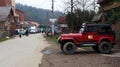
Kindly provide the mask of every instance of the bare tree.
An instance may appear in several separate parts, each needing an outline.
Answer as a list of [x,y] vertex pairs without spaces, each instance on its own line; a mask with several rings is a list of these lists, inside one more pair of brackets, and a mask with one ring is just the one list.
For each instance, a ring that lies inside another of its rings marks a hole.
[[81,10],[82,8],[83,13],[85,10],[89,10],[86,8],[91,7],[91,0],[77,0],[75,1],[77,5]]
[[66,9],[65,7],[65,12],[74,12],[75,9],[79,9],[77,7],[77,3],[76,5],[75,0],[68,0],[70,1],[65,0],[63,1],[66,6],[65,5]]
[[62,1],[64,2],[66,6],[65,11],[68,11],[66,12],[71,11],[71,7],[73,7],[73,11],[76,9],[80,9],[84,12],[86,10],[94,10],[96,13],[98,10],[99,5],[97,3],[98,0],[73,0],[73,6],[71,6],[71,0],[67,1],[67,0]]
[[94,12],[98,12],[98,9],[99,5],[97,3],[98,0],[93,0],[91,4],[93,7]]

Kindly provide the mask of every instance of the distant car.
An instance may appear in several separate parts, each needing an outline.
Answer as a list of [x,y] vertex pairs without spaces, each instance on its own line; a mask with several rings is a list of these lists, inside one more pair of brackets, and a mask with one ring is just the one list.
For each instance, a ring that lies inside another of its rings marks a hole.
[[37,27],[36,26],[32,26],[29,28],[29,32],[32,33],[37,33],[38,31]]
[[73,54],[77,48],[78,47],[82,47],[86,46],[91,47],[97,52],[105,53],[106,54],[111,53],[112,46],[115,45],[115,34],[113,30],[112,32],[111,26],[108,24],[85,24],[87,25],[83,24],[82,28],[81,28],[79,33],[62,34],[58,39],[58,42],[60,45],[61,50],[66,54]]

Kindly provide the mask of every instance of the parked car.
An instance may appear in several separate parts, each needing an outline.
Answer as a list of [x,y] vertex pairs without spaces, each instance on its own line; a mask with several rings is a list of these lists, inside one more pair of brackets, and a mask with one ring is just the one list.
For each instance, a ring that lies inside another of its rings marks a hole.
[[97,52],[105,53],[106,54],[111,53],[112,46],[115,45],[115,34],[113,30],[112,30],[110,25],[108,24],[85,24],[87,25],[83,25],[81,28],[79,33],[66,34],[62,34],[58,39],[58,42],[60,45],[61,50],[66,54],[71,54],[75,53],[75,50],[79,47],[84,47],[86,46],[91,47]]
[[32,26],[29,28],[29,32],[32,33],[37,33],[38,31],[37,27],[36,26]]

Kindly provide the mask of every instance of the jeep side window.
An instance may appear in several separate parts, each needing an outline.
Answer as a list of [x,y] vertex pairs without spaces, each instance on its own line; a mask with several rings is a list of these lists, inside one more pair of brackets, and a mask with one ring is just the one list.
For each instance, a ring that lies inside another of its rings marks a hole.
[[105,27],[100,27],[99,30],[99,34],[110,34],[112,31],[111,27],[107,26],[103,26]]
[[88,26],[86,30],[86,32],[96,32],[97,30],[96,26]]

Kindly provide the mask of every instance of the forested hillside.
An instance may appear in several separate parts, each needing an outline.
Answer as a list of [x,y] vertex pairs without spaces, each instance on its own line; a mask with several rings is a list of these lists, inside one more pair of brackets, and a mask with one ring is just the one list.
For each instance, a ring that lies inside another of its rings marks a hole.
[[[24,12],[25,20],[31,21],[35,21],[40,23],[43,24],[44,24],[44,23],[49,21],[50,20],[48,19],[52,17],[52,13],[51,10],[41,9],[42,8],[37,8],[30,6],[20,4],[16,4],[16,8]],[[54,13],[54,17],[57,18],[62,15],[62,13],[58,11],[55,11]]]

